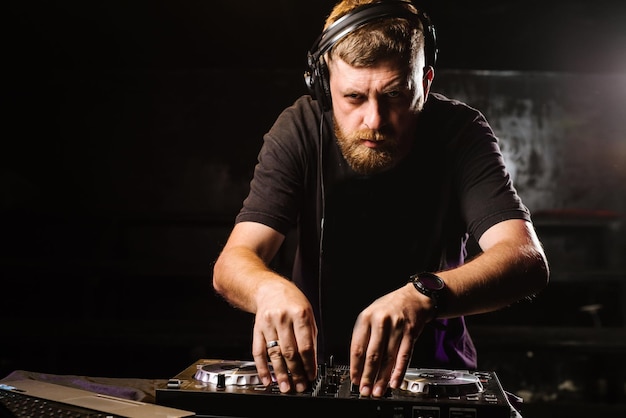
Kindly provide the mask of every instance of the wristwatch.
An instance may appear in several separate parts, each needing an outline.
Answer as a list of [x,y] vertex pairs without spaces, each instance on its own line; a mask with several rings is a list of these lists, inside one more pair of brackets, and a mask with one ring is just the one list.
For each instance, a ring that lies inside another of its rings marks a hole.
[[410,282],[412,282],[417,291],[432,299],[434,303],[434,318],[437,317],[440,305],[440,299],[442,292],[445,288],[445,283],[441,277],[433,273],[427,272],[422,272],[410,276]]

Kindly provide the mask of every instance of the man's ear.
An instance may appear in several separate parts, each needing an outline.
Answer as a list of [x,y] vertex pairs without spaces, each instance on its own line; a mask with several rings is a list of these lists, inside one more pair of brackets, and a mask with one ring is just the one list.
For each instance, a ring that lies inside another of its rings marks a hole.
[[425,70],[424,76],[422,81],[423,85],[424,96],[425,98],[428,96],[432,82],[434,78],[434,68],[431,66],[427,66]]

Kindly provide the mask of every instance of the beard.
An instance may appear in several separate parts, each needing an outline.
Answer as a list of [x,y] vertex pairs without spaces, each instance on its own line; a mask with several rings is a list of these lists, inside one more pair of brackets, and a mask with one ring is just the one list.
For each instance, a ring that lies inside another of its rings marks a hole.
[[[393,166],[398,159],[398,140],[395,136],[370,129],[366,129],[344,133],[335,120],[334,129],[338,144],[344,157],[352,169],[359,174],[372,174],[383,171]],[[362,143],[365,140],[377,142],[378,146],[375,148],[369,148]]]

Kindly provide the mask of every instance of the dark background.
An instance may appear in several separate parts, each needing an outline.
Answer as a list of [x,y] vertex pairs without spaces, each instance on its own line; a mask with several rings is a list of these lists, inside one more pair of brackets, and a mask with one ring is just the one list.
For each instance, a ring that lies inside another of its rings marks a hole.
[[[39,70],[55,68],[151,68],[166,69],[299,67],[305,64],[305,52],[317,36],[334,1],[299,2],[284,0],[256,1],[200,0],[162,1],[109,1],[105,2],[53,1],[9,1],[5,7],[5,52],[10,68]],[[458,0],[425,0],[424,4],[436,26],[440,49],[439,68],[472,69],[620,72],[626,68],[624,20],[626,5],[618,0],[599,0],[592,3],[580,0],[523,1],[505,0],[484,0],[471,2]]]
[[[200,358],[248,359],[252,316],[227,307],[211,290],[211,266],[226,238],[246,192],[262,137],[280,111],[305,91],[302,79],[306,51],[318,35],[333,1],[197,1],[8,1],[3,11],[3,123],[0,158],[0,301],[4,320],[0,329],[0,376],[21,369],[50,373],[121,377],[169,378]],[[549,417],[569,406],[568,416],[624,407],[625,302],[626,298],[624,215],[626,198],[626,3],[615,1],[432,1],[426,3],[437,30],[440,53],[434,89],[461,98],[483,110],[501,138],[505,156],[510,159],[519,191],[535,215],[537,227],[553,267],[552,283],[535,302],[468,319],[481,354],[481,367],[499,372],[507,388],[523,395]],[[275,261],[278,269],[288,268],[287,250]]]

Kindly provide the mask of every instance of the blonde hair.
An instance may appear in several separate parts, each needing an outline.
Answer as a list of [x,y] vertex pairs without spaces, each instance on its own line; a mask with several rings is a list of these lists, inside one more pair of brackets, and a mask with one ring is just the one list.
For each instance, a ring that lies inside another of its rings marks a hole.
[[[397,63],[403,63],[412,68],[423,54],[424,46],[423,28],[419,19],[411,20],[393,17],[373,21],[368,23],[348,34],[334,45],[326,56],[328,61],[339,58],[354,67],[366,67],[374,65],[378,62],[391,60]],[[335,5],[327,19],[324,28],[327,29],[339,19],[361,6],[369,4],[385,2],[380,0],[343,0]],[[417,10],[410,2],[406,1],[406,8],[416,14]]]

